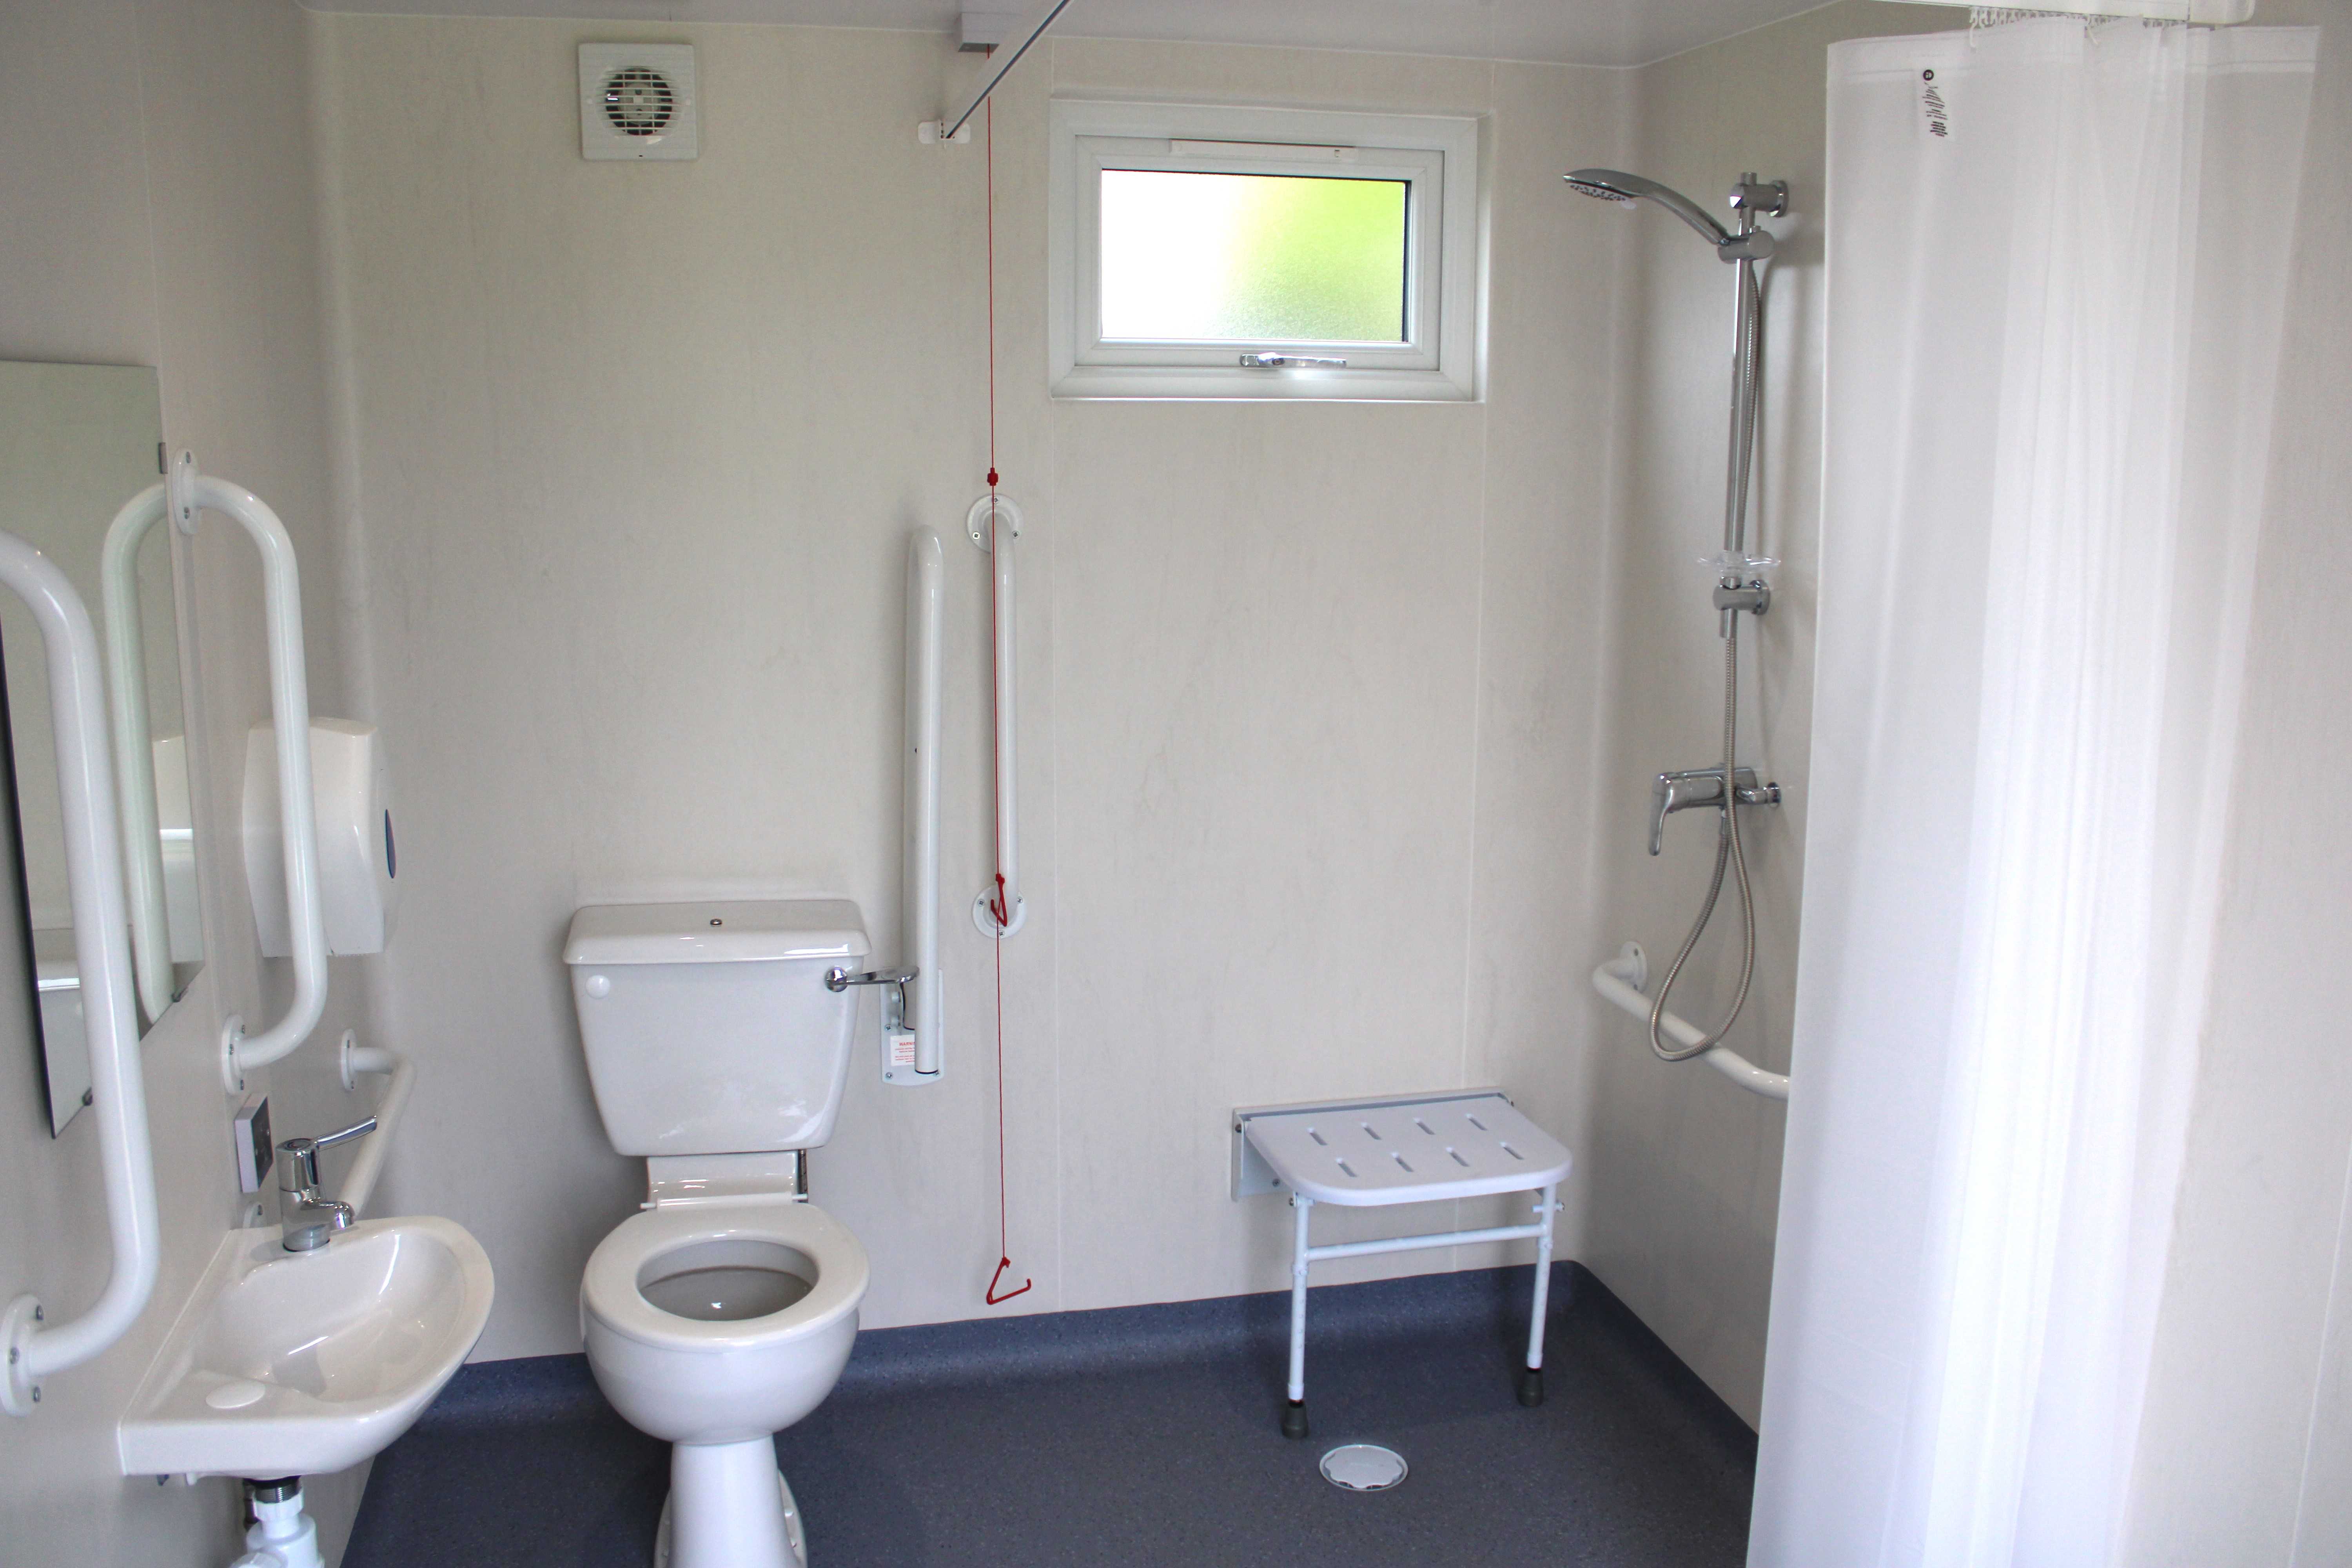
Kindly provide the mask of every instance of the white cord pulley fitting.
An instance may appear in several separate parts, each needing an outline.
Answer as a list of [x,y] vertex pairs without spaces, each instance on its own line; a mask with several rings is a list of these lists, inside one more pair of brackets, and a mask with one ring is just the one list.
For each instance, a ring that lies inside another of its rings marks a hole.
[[985,891],[976,897],[972,908],[972,917],[976,929],[985,937],[995,939],[1011,936],[1022,929],[1025,921],[1025,901],[1017,895],[1013,900],[1009,921],[1000,928],[996,919],[994,893]]

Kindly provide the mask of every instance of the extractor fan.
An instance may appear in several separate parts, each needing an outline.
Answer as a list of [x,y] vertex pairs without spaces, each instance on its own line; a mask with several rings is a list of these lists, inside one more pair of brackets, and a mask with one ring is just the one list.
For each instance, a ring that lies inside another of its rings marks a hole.
[[591,160],[691,160],[698,152],[698,109],[696,96],[694,48],[689,45],[584,43],[579,46],[580,107],[583,157]]

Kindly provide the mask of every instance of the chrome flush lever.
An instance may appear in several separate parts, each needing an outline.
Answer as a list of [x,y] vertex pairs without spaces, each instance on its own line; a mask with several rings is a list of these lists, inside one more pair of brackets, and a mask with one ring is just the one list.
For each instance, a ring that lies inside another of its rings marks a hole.
[[853,985],[899,985],[915,978],[919,973],[914,967],[853,973],[845,968],[836,966],[828,970],[823,979],[827,989],[837,994]]
[[903,1027],[906,1016],[906,984],[919,976],[919,969],[911,967],[852,973],[843,967],[836,966],[828,970],[824,978],[826,989],[838,994],[853,985],[878,985],[886,987],[883,998],[883,1026],[886,1031]]

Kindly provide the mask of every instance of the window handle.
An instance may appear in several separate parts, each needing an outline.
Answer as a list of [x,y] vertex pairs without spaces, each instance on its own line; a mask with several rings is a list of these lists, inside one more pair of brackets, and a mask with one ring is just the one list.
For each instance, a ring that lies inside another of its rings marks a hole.
[[1238,363],[1244,368],[1274,369],[1291,368],[1346,368],[1349,363],[1346,358],[1292,355],[1275,353],[1257,353],[1240,355]]

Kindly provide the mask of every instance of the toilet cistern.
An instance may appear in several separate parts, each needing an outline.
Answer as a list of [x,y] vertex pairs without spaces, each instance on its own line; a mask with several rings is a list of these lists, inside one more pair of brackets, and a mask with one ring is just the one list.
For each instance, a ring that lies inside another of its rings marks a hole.
[[377,1131],[377,1120],[373,1117],[320,1138],[290,1138],[277,1144],[279,1180],[282,1247],[289,1252],[310,1252],[327,1246],[335,1232],[349,1228],[355,1217],[351,1205],[320,1197],[317,1151],[362,1138]]
[[564,946],[589,1077],[604,1126],[616,1152],[646,1159],[646,1204],[597,1245],[582,1277],[581,1318],[589,1368],[614,1409],[642,1432],[672,1444],[671,1489],[655,1558],[663,1568],[806,1568],[799,1510],[777,1468],[773,1436],[823,1402],[848,1361],[871,1268],[856,1237],[808,1199],[804,1157],[833,1136],[861,1008],[854,986],[881,985],[887,1022],[904,1016],[898,1004],[912,970],[866,970],[870,947],[856,904],[814,897],[754,901],[588,906],[576,911]]

